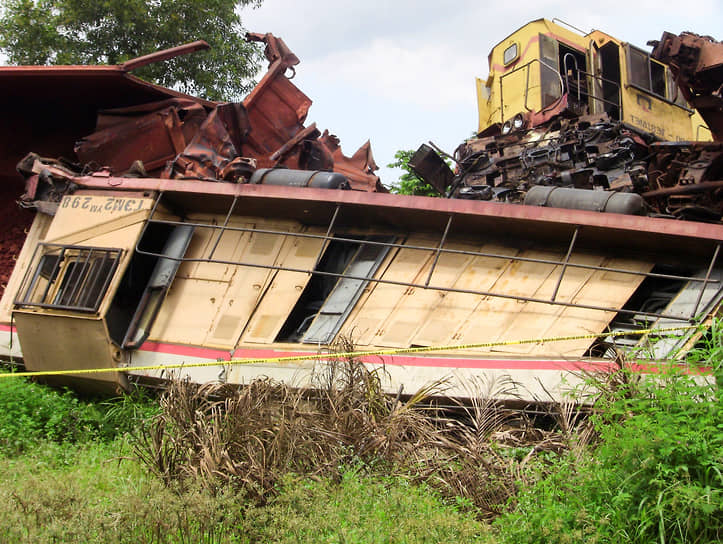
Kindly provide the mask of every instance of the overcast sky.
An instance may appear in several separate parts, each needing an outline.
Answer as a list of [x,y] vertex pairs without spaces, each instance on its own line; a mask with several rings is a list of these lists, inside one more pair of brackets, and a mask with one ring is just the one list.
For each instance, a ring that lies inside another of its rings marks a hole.
[[414,149],[430,139],[449,153],[477,128],[477,118],[474,78],[488,76],[487,55],[494,45],[527,22],[540,18],[559,18],[585,31],[597,29],[650,51],[645,42],[660,38],[663,31],[678,33],[688,30],[723,40],[723,0],[672,1],[668,0],[612,0],[565,2],[550,0],[526,0],[490,2],[479,0],[458,0],[451,2],[420,0],[265,0],[260,8],[242,11],[243,24],[252,32],[270,32],[282,38],[301,60],[294,83],[314,101],[306,121],[315,122],[322,131],[327,128],[339,137],[345,154],[350,155],[367,139],[371,140],[376,162],[382,167],[378,173],[387,186],[395,180],[400,172],[384,168],[398,149]]

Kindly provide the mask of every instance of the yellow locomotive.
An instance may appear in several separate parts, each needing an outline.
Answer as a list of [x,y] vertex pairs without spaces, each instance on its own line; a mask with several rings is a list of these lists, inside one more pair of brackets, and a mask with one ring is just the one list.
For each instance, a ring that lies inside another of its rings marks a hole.
[[578,114],[594,114],[607,113],[612,120],[620,121],[637,132],[648,134],[653,140],[674,141],[711,140],[711,133],[698,113],[691,108],[681,94],[668,67],[654,59],[644,50],[597,30],[585,34],[573,30],[559,20],[539,19],[526,24],[496,45],[489,54],[489,77],[476,81],[479,113],[479,134],[484,135],[501,130],[503,134],[516,130],[535,127],[567,108]]

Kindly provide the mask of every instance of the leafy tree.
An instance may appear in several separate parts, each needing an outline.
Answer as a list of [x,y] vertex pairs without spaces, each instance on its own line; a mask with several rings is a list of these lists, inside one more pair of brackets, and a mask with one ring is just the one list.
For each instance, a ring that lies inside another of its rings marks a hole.
[[437,190],[416,175],[409,165],[409,162],[415,153],[415,150],[399,150],[394,154],[395,162],[386,165],[389,168],[398,168],[404,171],[397,183],[393,183],[389,188],[392,193],[408,195],[425,196],[439,196]]
[[210,99],[238,99],[249,91],[253,84],[251,79],[258,70],[261,57],[258,46],[246,42],[239,12],[243,6],[259,6],[263,0],[3,0],[0,10],[0,48],[13,64],[118,64],[133,58],[200,39],[207,41],[212,49],[153,64],[134,70],[135,75],[184,92],[200,95]]

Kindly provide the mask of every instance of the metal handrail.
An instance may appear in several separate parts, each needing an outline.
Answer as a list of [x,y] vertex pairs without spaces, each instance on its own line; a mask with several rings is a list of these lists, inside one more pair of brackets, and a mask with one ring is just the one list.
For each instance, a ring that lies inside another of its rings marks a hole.
[[584,36],[585,36],[589,35],[592,31],[586,33],[586,32],[563,20],[559,18],[553,18],[552,21],[554,23],[560,23],[576,31]]
[[[153,216],[162,195],[161,192],[144,227],[144,233],[148,224],[183,225],[220,230],[217,242],[225,231],[254,233],[305,238],[381,246],[390,248],[426,251],[435,256],[435,266],[441,253],[502,259],[510,261],[529,262],[561,266],[561,273],[557,283],[561,282],[566,269],[575,268],[625,274],[636,276],[702,283],[701,290],[706,286],[720,281],[710,277],[710,272],[703,278],[651,272],[644,272],[601,266],[570,262],[570,256],[581,227],[576,226],[566,254],[563,260],[551,260],[464,250],[442,248],[453,216],[449,217],[442,240],[437,246],[421,246],[399,243],[333,236],[330,227],[325,235],[248,227],[231,227],[226,220],[223,225],[216,225],[203,223],[154,219]],[[636,316],[662,318],[680,321],[691,321],[694,316],[684,317],[662,313],[575,303],[556,300],[557,288],[551,299],[543,299],[488,291],[429,285],[434,267],[424,283],[407,282],[317,270],[318,260],[313,269],[308,269],[211,258],[183,258],[173,259],[182,262],[210,263],[303,273],[304,274],[365,281],[377,284],[395,285],[413,288],[429,289],[441,292],[451,292],[567,307],[573,307]],[[144,250],[140,246],[143,236],[136,243],[136,253],[159,258],[170,258],[166,255]],[[711,271],[718,255],[719,249],[717,249],[709,267]],[[335,222],[339,211],[337,208],[332,222]]]
[[[443,248],[436,246],[426,246],[410,245],[401,243],[366,240],[361,241],[357,238],[348,238],[341,236],[333,236],[329,228],[326,235],[291,231],[217,225],[187,221],[178,221],[162,219],[154,219],[152,213],[145,222],[173,226],[184,225],[235,232],[244,232],[323,240],[353,243],[361,243],[399,249],[408,249],[421,251],[438,252],[448,254],[490,258],[559,266],[565,265],[569,268],[575,268],[645,277],[678,281],[703,281],[703,279],[690,276],[649,272],[641,272],[624,269],[570,262],[564,260],[541,259],[484,252]],[[139,246],[143,237],[142,233],[134,249],[140,253],[145,254]],[[718,283],[718,280],[710,280],[709,283]],[[208,259],[208,262],[217,262],[212,259]],[[221,264],[228,264],[221,261],[217,261]]]
[[[560,101],[564,95],[564,83],[562,77],[557,69],[549,65],[540,59],[533,59],[524,65],[518,67],[511,71],[500,76],[500,110],[501,122],[504,123],[504,102],[503,79],[523,69],[527,69],[524,96],[524,106],[527,111],[533,111],[528,107],[529,75],[529,68],[533,63],[537,63],[551,71],[558,77],[560,85],[560,96],[556,102]],[[554,107],[556,103],[554,103],[549,106],[544,107],[541,111],[543,112]]]
[[623,117],[622,113],[623,109],[622,96],[622,90],[620,84],[614,80],[607,79],[601,76],[590,73],[584,71],[580,71],[581,74],[587,77],[606,83],[611,83],[617,88],[618,92],[618,103],[603,98],[597,97],[592,94],[588,93],[588,95],[591,99],[596,100],[600,102],[618,107],[620,111],[619,116],[621,120]]
[[577,76],[577,95],[578,103],[581,99],[580,86],[580,72],[576,57],[571,53],[566,53],[563,57],[563,70],[565,75],[564,78],[566,84],[566,88],[568,93],[570,92],[570,87],[568,77],[568,67],[567,63],[569,57],[574,61],[574,69]]

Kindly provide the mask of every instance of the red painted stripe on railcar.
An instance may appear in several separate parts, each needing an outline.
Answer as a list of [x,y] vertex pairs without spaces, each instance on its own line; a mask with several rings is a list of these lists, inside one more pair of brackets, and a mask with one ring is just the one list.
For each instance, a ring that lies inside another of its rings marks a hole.
[[[496,359],[460,357],[449,357],[405,355],[374,355],[360,357],[363,362],[396,366],[404,366],[477,369],[522,370],[611,370],[616,366],[614,362],[602,361],[594,361],[542,359]],[[153,342],[147,342],[139,349],[144,352],[200,358],[210,360],[229,361],[232,355],[227,351],[191,346]],[[279,351],[271,349],[238,349],[233,352],[233,359],[267,359],[302,356],[316,356],[317,352],[291,351]]]

